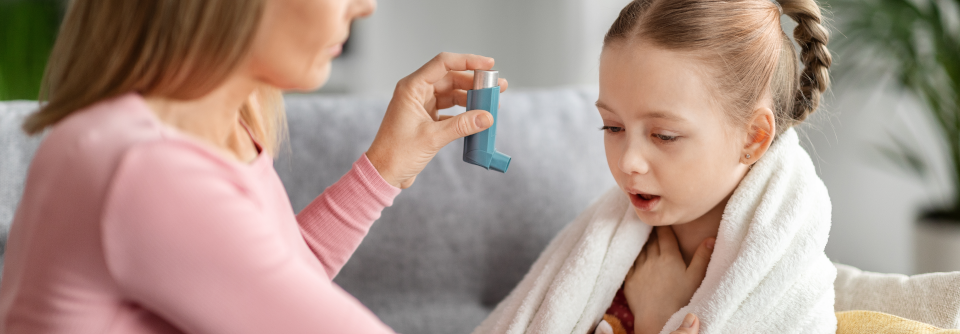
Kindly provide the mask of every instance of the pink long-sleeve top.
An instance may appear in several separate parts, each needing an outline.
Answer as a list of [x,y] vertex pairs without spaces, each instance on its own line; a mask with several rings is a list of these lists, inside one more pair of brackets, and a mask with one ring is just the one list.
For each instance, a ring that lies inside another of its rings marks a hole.
[[264,151],[250,164],[227,160],[202,143],[159,122],[139,95],[130,94],[78,111],[56,125],[38,149],[28,173],[25,191],[11,228],[0,288],[0,333],[393,333],[367,309],[331,281],[360,243],[375,220],[401,191],[385,182],[366,157],[362,155],[347,174],[296,215],[268,155]]

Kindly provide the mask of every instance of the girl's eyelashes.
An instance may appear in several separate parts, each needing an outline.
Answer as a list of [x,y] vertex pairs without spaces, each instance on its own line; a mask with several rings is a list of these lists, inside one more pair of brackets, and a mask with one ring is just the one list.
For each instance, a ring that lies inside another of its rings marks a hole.
[[657,139],[664,142],[673,142],[680,138],[678,137],[680,136],[672,136],[661,134],[653,134],[652,136]]
[[[656,133],[650,135],[657,140],[668,143],[677,141],[681,137],[677,136],[674,136]],[[603,126],[599,129],[608,133],[618,133],[624,130],[624,127],[610,126]]]
[[615,133],[620,132],[624,129],[621,127],[607,126],[603,126],[599,129],[610,133]]

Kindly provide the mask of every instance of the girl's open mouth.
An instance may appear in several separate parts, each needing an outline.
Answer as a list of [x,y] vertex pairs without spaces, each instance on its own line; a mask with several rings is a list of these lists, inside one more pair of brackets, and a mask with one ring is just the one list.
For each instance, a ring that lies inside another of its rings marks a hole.
[[660,196],[655,195],[643,194],[631,194],[630,197],[632,204],[638,209],[642,211],[649,211],[653,210],[660,200]]

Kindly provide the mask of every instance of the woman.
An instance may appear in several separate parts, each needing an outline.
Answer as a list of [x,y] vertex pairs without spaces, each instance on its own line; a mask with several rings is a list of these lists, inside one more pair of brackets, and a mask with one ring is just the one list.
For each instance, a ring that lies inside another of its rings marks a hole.
[[327,80],[331,60],[339,54],[353,20],[373,13],[374,0],[220,0],[186,1],[72,0],[46,72],[47,103],[23,124],[31,135],[50,128],[29,170],[25,192],[12,226],[0,295],[0,333],[386,333],[393,332],[357,301],[331,282],[379,215],[446,143],[489,127],[493,119],[486,111],[472,111],[447,119],[436,112],[464,102],[472,77],[460,71],[492,68],[494,59],[473,55],[441,54],[400,82],[375,141],[349,172],[295,217],[271,162],[285,125],[278,90],[312,91]]
[[346,175],[295,216],[271,162],[285,128],[279,90],[312,91],[326,82],[331,60],[339,54],[352,20],[373,13],[375,0],[219,0],[187,1],[73,0],[67,13],[46,73],[46,103],[23,124],[32,135],[50,128],[31,165],[23,197],[12,226],[0,291],[0,333],[392,333],[374,315],[331,281],[384,209],[403,188],[409,187],[438,150],[455,139],[484,130],[494,122],[488,113],[477,109],[452,117],[438,115],[437,110],[464,104],[473,77],[461,71],[491,69],[494,59],[473,55],[441,54],[399,83],[375,140]]

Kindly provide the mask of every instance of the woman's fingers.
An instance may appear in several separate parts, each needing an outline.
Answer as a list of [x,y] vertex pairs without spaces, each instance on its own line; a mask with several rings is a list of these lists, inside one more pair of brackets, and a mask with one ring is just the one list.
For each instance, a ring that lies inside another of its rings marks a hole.
[[661,252],[668,255],[674,256],[681,257],[677,239],[675,234],[670,226],[658,226],[657,229],[659,247]]
[[675,331],[671,332],[671,334],[698,334],[700,325],[699,319],[692,313],[688,313],[685,317],[680,327]]
[[694,276],[693,277],[698,286],[705,276],[707,266],[708,266],[715,244],[715,238],[708,238],[702,242],[695,252],[690,264],[687,269],[687,273]]
[[445,94],[437,95],[436,100],[436,109],[446,109],[455,106],[466,106],[467,102],[467,91],[463,90],[455,90]]
[[434,89],[436,94],[443,94],[455,90],[469,90],[473,89],[473,71],[451,71],[439,81],[433,83]]
[[[434,89],[436,94],[443,94],[452,90],[473,90],[473,85],[474,71],[451,71],[438,82],[433,83]],[[509,84],[507,80],[499,77],[498,84],[501,93],[507,89]]]
[[494,59],[487,57],[469,54],[461,54],[444,52],[439,54],[415,72],[409,78],[416,80],[421,80],[429,84],[433,84],[439,82],[451,71],[488,70],[494,66]]
[[439,121],[432,125],[435,127],[434,135],[436,146],[435,150],[438,150],[447,144],[459,138],[474,134],[489,128],[493,123],[493,118],[491,114],[484,110],[472,110]]

